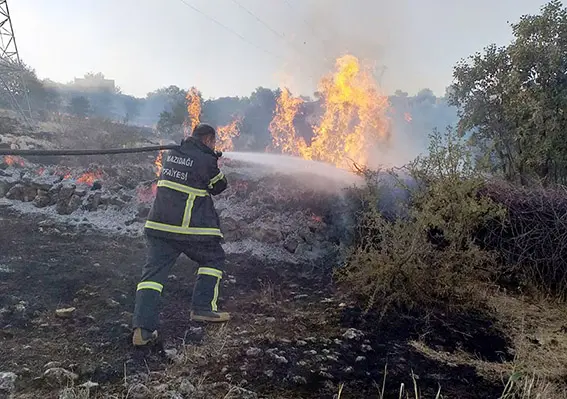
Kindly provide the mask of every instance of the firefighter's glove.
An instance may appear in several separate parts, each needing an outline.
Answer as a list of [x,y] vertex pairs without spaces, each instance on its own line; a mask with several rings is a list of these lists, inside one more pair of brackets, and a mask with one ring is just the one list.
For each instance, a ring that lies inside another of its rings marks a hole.
[[221,158],[223,154],[221,151],[216,151],[215,154],[217,158]]

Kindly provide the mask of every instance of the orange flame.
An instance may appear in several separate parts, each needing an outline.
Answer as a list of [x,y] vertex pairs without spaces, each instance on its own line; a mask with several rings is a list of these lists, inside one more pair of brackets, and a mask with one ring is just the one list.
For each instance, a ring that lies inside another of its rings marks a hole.
[[103,177],[103,173],[100,171],[93,171],[91,172],[86,172],[77,178],[77,182],[80,183],[84,183],[90,185],[91,185],[97,180],[101,180]]
[[158,178],[159,177],[161,173],[163,162],[162,163],[164,150],[163,150],[159,152],[154,162],[154,163],[157,168],[156,174]]
[[25,165],[25,161],[21,158],[17,156],[6,155],[5,157],[4,155],[4,163],[5,163],[9,166],[17,166],[24,167]]
[[324,113],[317,126],[313,126],[314,136],[308,146],[302,138],[297,138],[292,122],[297,110],[299,99],[290,100],[288,91],[283,90],[278,100],[278,108],[270,129],[273,139],[273,145],[284,152],[301,156],[302,158],[323,161],[348,170],[353,162],[363,165],[367,164],[370,148],[389,139],[390,131],[389,120],[386,114],[389,107],[387,96],[381,94],[370,70],[362,66],[357,58],[351,55],[346,55],[336,60],[336,71],[320,80],[318,90],[321,94]]
[[187,105],[188,115],[188,119],[185,123],[185,136],[190,135],[194,129],[200,122],[200,117],[202,108],[201,105],[200,92],[193,86],[186,94]]
[[405,112],[404,114],[404,118],[407,123],[411,123],[413,119],[410,113],[409,112]]
[[219,151],[233,151],[234,147],[233,139],[239,136],[240,132],[240,126],[242,119],[240,116],[227,125],[223,126],[217,128],[217,136],[216,149]]
[[272,136],[272,147],[280,149],[282,153],[287,153],[298,156],[305,152],[306,146],[304,139],[296,136],[295,128],[293,123],[296,115],[303,101],[301,98],[294,98],[288,89],[284,87],[277,99],[276,104],[275,114],[269,126],[269,130]]

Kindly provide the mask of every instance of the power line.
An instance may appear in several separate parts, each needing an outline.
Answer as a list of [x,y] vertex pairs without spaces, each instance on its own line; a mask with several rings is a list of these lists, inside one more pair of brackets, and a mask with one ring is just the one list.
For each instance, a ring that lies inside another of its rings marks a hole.
[[254,18],[265,27],[273,33],[282,39],[282,40],[287,41],[286,37],[274,29],[268,24],[251,11],[247,8],[242,5],[242,4],[235,0],[231,0],[231,1]]
[[[301,18],[301,19],[305,25],[309,28],[312,33],[314,37],[320,41],[324,50],[326,51],[326,49],[325,40],[319,36],[319,34],[314,30],[313,25],[309,23],[303,18]],[[294,6],[293,6],[289,0],[283,0],[294,13],[298,14],[298,12]]]
[[250,41],[240,34],[229,27],[223,24],[217,20],[199,9],[185,0],[179,0],[185,5],[203,16],[216,24],[220,26],[232,34],[236,36],[245,42],[259,50],[276,58],[283,61],[282,57],[281,57],[274,53],[261,47]]
[[253,12],[244,6],[237,0],[231,0],[232,2],[255,19],[266,28],[285,42],[297,52],[301,55],[306,55],[303,51],[299,49],[289,40],[282,34],[277,31]]

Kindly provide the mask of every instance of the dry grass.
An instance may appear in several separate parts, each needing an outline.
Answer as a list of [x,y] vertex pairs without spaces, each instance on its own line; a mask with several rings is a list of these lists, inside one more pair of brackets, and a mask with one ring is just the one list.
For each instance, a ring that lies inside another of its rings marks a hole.
[[[512,342],[514,361],[493,364],[461,351],[449,353],[436,351],[423,342],[412,342],[413,347],[425,355],[442,363],[473,366],[486,380],[502,382],[503,389],[500,399],[566,399],[567,394],[567,310],[563,286],[567,286],[565,239],[567,228],[567,192],[562,189],[546,192],[515,189],[508,185],[492,186],[492,191],[487,191],[486,179],[481,172],[471,165],[467,149],[450,138],[447,142],[433,141],[429,157],[419,160],[409,168],[409,173],[425,184],[414,191],[403,218],[386,219],[376,206],[381,192],[373,174],[367,174],[368,186],[360,197],[364,207],[359,216],[360,239],[348,254],[347,263],[337,275],[343,286],[370,309],[382,310],[389,306],[419,307],[422,311],[442,307],[462,310],[486,309],[496,321],[497,326]],[[499,287],[502,276],[524,277],[523,286],[535,286],[539,291],[530,291],[530,296],[509,295]],[[419,397],[416,385],[412,390],[399,393],[399,397]],[[479,243],[479,234],[485,241]]]
[[[420,392],[415,374],[411,372],[412,385],[408,387],[403,383],[401,383],[399,389],[396,393],[399,399],[421,399]],[[384,371],[384,375],[381,386],[375,385],[376,390],[379,399],[384,399],[386,396],[385,388],[387,376],[387,366],[385,366]],[[336,395],[336,399],[341,399],[343,393],[345,389],[345,384],[340,384],[338,394]],[[440,385],[434,398],[434,399],[438,399],[442,398],[441,392],[442,390]],[[389,394],[388,397],[392,397]]]

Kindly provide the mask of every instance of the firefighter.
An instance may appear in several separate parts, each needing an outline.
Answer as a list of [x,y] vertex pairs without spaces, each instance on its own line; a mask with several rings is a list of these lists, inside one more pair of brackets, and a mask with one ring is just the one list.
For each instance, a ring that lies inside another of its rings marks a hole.
[[219,194],[227,188],[227,179],[218,167],[218,160],[223,153],[215,152],[216,134],[214,127],[201,123],[195,128],[190,137],[183,140],[179,148],[166,152],[162,159],[162,169],[157,185],[157,193],[145,225],[145,233],[149,249],[147,261],[143,269],[141,281],[137,284],[136,299],[133,320],[133,346],[144,346],[156,340],[159,320],[159,304],[163,289],[171,268],[182,252],[199,265],[196,282],[193,290],[190,319],[195,321],[212,322],[227,322],[230,318],[230,314],[218,310],[217,303],[225,258],[225,254],[221,245],[222,235],[218,216],[211,197]]

